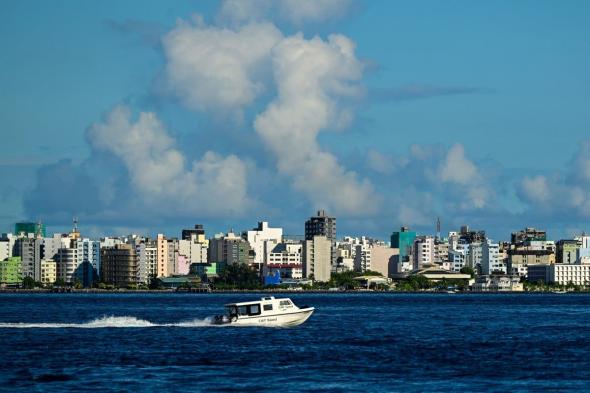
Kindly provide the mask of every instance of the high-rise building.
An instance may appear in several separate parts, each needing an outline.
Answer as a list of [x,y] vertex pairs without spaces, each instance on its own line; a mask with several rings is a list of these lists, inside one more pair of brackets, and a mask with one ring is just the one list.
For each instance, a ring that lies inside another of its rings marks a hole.
[[556,259],[555,252],[555,241],[546,240],[546,232],[530,227],[518,232],[512,233],[510,247],[508,250],[508,273],[513,274],[518,274],[522,276],[527,276],[528,272],[528,266],[542,264],[554,264]]
[[54,284],[57,279],[57,266],[56,261],[49,259],[42,259],[41,262],[41,278],[40,282],[45,286]]
[[166,238],[163,234],[158,234],[156,239],[157,255],[157,272],[156,277],[165,277],[169,276],[168,266],[169,268],[168,259],[168,242]]
[[363,238],[360,243],[355,246],[354,267],[355,272],[364,272],[368,270],[372,270],[372,248],[370,244]]
[[332,241],[325,236],[315,236],[310,240],[305,240],[303,243],[303,276],[306,278],[312,278],[316,281],[321,282],[326,282],[330,280],[331,274],[331,259]]
[[395,269],[395,264],[397,257],[398,249],[395,249],[382,244],[372,244],[370,250],[371,248],[371,270],[380,273],[385,277],[390,277],[397,272]]
[[135,244],[136,252],[138,256],[138,262],[139,266],[138,271],[138,283],[149,284],[152,277],[157,277],[158,272],[157,267],[157,248],[156,243],[147,239],[143,239]]
[[12,287],[21,286],[23,278],[22,273],[22,263],[21,258],[17,256],[18,257],[10,257],[4,260],[0,260],[0,287]]
[[41,261],[42,257],[41,252],[41,246],[43,242],[43,239],[39,237],[20,237],[15,241],[14,255],[21,257],[22,269],[22,273],[23,277],[30,277],[37,281],[41,281]]
[[582,247],[582,242],[579,240],[559,240],[556,244],[556,263],[566,263],[571,264],[575,263],[578,257],[578,250]]
[[232,231],[231,231],[226,234],[217,234],[214,238],[209,240],[209,249],[208,262],[228,265],[237,264],[244,264],[253,265],[254,253],[249,244],[246,240],[238,236]]
[[500,274],[504,274],[508,271],[504,260],[500,251],[500,246],[498,243],[494,243],[488,239],[482,246],[481,271],[481,275]]
[[331,217],[326,215],[324,210],[319,210],[316,216],[309,217],[311,218],[305,222],[305,240],[313,240],[313,236],[325,236],[329,241],[336,242],[336,217]]
[[416,235],[416,231],[410,231],[408,227],[403,226],[399,232],[393,232],[391,236],[391,247],[399,250],[396,265],[396,271],[399,273],[413,269],[413,246]]
[[268,262],[268,256],[275,247],[278,244],[282,242],[283,232],[282,228],[273,228],[269,227],[268,222],[259,222],[257,227],[245,233],[246,240],[247,240],[254,253],[253,263],[259,271],[262,271],[262,266]]
[[520,231],[514,232],[511,235],[511,244],[521,244],[526,242],[537,241],[546,241],[547,239],[546,231],[540,230],[533,227],[528,227]]
[[272,274],[279,270],[281,278],[294,279],[300,279],[303,277],[302,256],[302,243],[293,243],[283,242],[278,244],[277,244],[269,254],[267,263],[265,264],[264,275]]
[[326,215],[325,210],[318,210],[317,215],[309,218],[305,223],[305,240],[313,240],[314,236],[325,236],[331,243],[331,265],[336,267],[336,241],[337,237],[336,224],[336,218]]
[[[80,238],[79,232],[74,231],[66,237],[60,238],[60,245],[55,256],[57,278],[70,285],[78,284],[84,287],[89,287],[93,286],[99,277],[100,263],[100,242],[84,238]],[[51,248],[55,247],[54,243],[49,241]],[[45,259],[52,259],[50,257]]]
[[20,222],[15,224],[15,235],[21,237],[46,237],[46,229],[45,225],[41,223],[25,222]]
[[435,239],[431,236],[417,236],[414,241],[413,248],[413,269],[416,270],[421,269],[425,265],[433,265],[435,260]]
[[130,244],[119,244],[112,247],[106,247],[101,250],[101,281],[121,288],[138,284],[139,270],[139,259],[134,246]]
[[14,249],[17,237],[12,234],[8,233],[9,234],[2,234],[2,237],[0,239],[0,260],[4,260],[14,255]]
[[204,243],[206,242],[205,235],[205,231],[203,225],[199,224],[196,224],[194,228],[195,229],[183,229],[182,232],[182,240],[193,240],[199,243]]

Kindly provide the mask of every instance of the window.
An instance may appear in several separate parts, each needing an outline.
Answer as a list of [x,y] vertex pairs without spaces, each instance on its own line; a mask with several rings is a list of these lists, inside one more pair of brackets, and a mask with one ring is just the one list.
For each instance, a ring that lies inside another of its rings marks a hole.
[[248,315],[258,315],[261,313],[260,309],[260,305],[258,304],[253,304],[255,305],[251,305],[248,307],[249,309]]
[[263,307],[264,311],[272,311],[273,309],[272,304],[267,304],[263,305]]

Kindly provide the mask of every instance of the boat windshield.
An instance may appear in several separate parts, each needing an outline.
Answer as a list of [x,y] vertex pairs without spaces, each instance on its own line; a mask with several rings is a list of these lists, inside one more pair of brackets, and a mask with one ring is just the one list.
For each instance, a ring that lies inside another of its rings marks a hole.
[[228,313],[230,317],[237,316],[244,316],[261,315],[261,308],[259,303],[254,304],[246,305],[231,305],[227,306]]
[[238,315],[238,311],[236,306],[232,305],[227,307],[229,316],[232,317],[236,316]]

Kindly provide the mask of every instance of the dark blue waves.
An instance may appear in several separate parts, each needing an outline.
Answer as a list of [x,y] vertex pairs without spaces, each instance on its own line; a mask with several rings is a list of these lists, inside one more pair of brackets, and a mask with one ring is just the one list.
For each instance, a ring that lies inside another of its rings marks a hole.
[[231,392],[254,391],[499,391],[586,390],[590,388],[590,295],[487,295],[295,294],[290,297],[297,303],[315,306],[317,311],[304,325],[291,329],[210,327],[206,318],[220,312],[226,302],[255,299],[257,295],[179,294],[145,295],[97,295],[75,294],[59,295],[1,294],[0,299],[0,336],[2,347],[0,362],[1,389],[8,391],[224,391]]

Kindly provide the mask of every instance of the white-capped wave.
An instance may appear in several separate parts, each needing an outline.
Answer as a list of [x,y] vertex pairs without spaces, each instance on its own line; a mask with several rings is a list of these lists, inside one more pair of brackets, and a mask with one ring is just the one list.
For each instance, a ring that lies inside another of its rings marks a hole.
[[156,323],[130,316],[104,316],[88,322],[80,323],[0,323],[0,328],[87,328],[136,328],[159,327],[199,327],[212,326],[212,318],[198,319],[174,323]]

